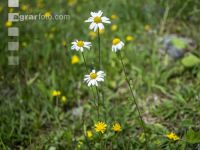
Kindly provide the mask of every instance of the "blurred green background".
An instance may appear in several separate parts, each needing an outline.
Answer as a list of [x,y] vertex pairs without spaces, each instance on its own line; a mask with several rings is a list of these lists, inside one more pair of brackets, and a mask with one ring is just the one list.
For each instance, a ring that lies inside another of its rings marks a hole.
[[[147,126],[149,135],[149,149],[179,149],[192,150],[197,149],[200,142],[200,64],[200,44],[200,0],[59,0],[55,1],[39,0],[30,1],[20,0],[20,8],[8,8],[7,1],[3,0],[0,4],[0,13],[1,17],[0,36],[1,41],[0,50],[0,124],[0,149],[89,149],[82,130],[92,130],[93,136],[89,141],[93,149],[143,149],[144,143],[144,136],[138,121],[136,109],[131,99],[128,87],[117,55],[111,51],[112,39],[118,37],[126,43],[122,51],[126,69],[142,113],[143,118]],[[111,19],[111,25],[105,25],[105,30],[100,34],[101,38],[102,61],[103,69],[106,73],[105,81],[101,87],[101,91],[105,94],[101,96],[105,103],[105,107],[101,109],[102,117],[106,118],[107,125],[111,126],[113,121],[118,121],[122,126],[122,132],[117,136],[109,131],[100,140],[93,130],[94,123],[98,121],[96,113],[93,107],[93,97],[91,91],[83,82],[84,75],[88,74],[85,70],[83,60],[80,53],[71,50],[71,42],[78,39],[92,42],[92,49],[84,52],[89,68],[97,67],[98,57],[97,33],[89,31],[89,24],[83,22],[90,16],[90,12],[101,10]],[[47,20],[24,21],[11,23],[7,22],[9,13],[16,12],[20,14],[34,14],[55,15],[65,14],[69,15],[71,19],[51,21]],[[164,135],[169,132],[174,132],[180,136],[183,141],[177,142],[171,142]],[[19,41],[20,45],[19,51],[11,52],[7,50],[9,41]],[[19,27],[19,37],[8,37],[8,27]],[[15,66],[8,65],[8,56],[19,56],[19,65]],[[52,96],[54,90],[60,91],[60,96]],[[56,98],[59,103],[56,105]]]

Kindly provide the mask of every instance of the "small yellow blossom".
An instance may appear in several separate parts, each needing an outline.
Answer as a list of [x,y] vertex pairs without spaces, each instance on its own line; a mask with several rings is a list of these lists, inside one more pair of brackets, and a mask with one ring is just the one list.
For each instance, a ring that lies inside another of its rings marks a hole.
[[133,36],[129,35],[127,36],[126,37],[126,41],[128,42],[136,40],[135,39]]
[[61,99],[62,104],[65,104],[67,100],[68,99],[64,96],[62,96]]
[[[94,31],[90,31],[88,34],[91,39],[94,40],[97,36],[98,35],[98,31],[95,32]],[[101,30],[99,30],[99,33],[102,34],[106,31],[103,29]]]
[[11,13],[15,12],[14,11],[14,9],[13,8],[9,8],[8,12]]
[[121,132],[122,130],[121,125],[118,123],[114,123],[112,127],[112,130],[116,132]]
[[27,11],[28,9],[28,5],[22,4],[24,5],[20,5],[22,6],[20,7],[22,11]]
[[118,19],[118,16],[114,14],[112,16],[111,14],[111,19],[116,20],[114,19]]
[[73,6],[76,5],[77,1],[78,0],[67,0],[67,2],[69,6]]
[[88,130],[87,133],[87,137],[90,138],[94,135],[93,134],[91,130]]
[[11,27],[13,23],[11,21],[7,21],[5,24],[6,27]]
[[56,97],[54,96],[60,96],[61,94],[61,92],[56,90],[52,91],[52,96]]
[[180,136],[179,138],[175,133],[172,132],[168,134],[167,133],[166,137],[171,140],[175,141],[180,140]]
[[144,27],[145,31],[148,31],[146,32],[150,31],[151,28],[150,25],[145,25]]
[[103,122],[99,122],[95,124],[95,131],[98,132],[104,133],[107,127],[107,124]]
[[71,59],[71,64],[77,64],[79,61],[79,57],[77,55],[73,55]]
[[[101,29],[99,30],[99,34],[104,34],[105,30],[106,29]],[[98,34],[98,31],[96,31],[97,32]]]
[[116,24],[113,24],[111,27],[111,31],[116,31],[118,27]]
[[44,15],[46,17],[50,17],[52,15],[51,12],[45,12]]
[[92,132],[93,131],[89,130],[87,132],[87,137],[90,138],[93,136]]
[[93,31],[90,31],[88,34],[89,36],[92,40],[96,38],[97,37],[97,33]]

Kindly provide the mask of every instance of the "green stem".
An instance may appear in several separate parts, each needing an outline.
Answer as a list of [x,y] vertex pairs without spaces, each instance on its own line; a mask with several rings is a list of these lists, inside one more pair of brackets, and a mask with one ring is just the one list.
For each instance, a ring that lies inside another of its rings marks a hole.
[[168,4],[165,10],[165,12],[163,18],[161,22],[159,34],[159,35],[163,36],[162,35],[164,31],[165,26],[166,24],[167,18],[169,14],[170,6],[169,8]]
[[102,89],[102,97],[103,101],[104,115],[104,121],[107,122],[107,112],[106,109],[107,111],[105,104],[105,100],[104,91]]
[[101,68],[101,53],[100,40],[100,31],[98,27],[98,44],[99,58],[99,71]]
[[[86,59],[85,59],[84,53],[82,52],[82,56],[84,61],[85,67],[87,72],[89,69],[87,67]],[[95,100],[95,94],[92,88],[92,93]],[[97,110],[98,110],[98,104],[96,105],[96,102],[94,102],[95,107],[97,107]],[[97,103],[98,103],[98,102]]]
[[58,95],[56,98],[56,107],[58,107]]
[[96,86],[97,98],[98,101],[97,102],[98,107],[97,110],[98,115],[98,119],[99,121],[99,116],[100,112],[99,114],[100,102],[100,97],[99,92],[97,87]]
[[84,64],[87,72],[87,66],[85,57],[83,52],[82,51],[82,55],[84,62]]
[[144,121],[143,121],[140,110],[139,109],[136,99],[134,95],[134,93],[131,87],[131,85],[128,79],[126,72],[124,63],[122,59],[121,53],[119,51],[120,60],[122,65],[123,71],[125,75],[126,81],[128,85],[131,92],[132,97],[135,105],[138,112],[141,124],[142,127],[145,135],[145,146],[147,150],[147,137],[145,127]]

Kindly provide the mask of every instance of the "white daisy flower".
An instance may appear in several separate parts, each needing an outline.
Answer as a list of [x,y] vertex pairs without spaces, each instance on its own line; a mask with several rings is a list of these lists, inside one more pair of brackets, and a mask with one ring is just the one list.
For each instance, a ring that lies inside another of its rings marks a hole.
[[112,51],[117,52],[119,50],[121,50],[124,45],[124,43],[118,38],[114,38],[112,42]]
[[74,50],[83,52],[84,50],[84,48],[90,49],[91,45],[92,47],[91,42],[87,42],[79,40],[74,40],[76,41],[72,42],[72,46],[71,49]]
[[98,82],[103,82],[104,80],[105,75],[104,71],[98,71],[97,74],[95,70],[91,70],[93,71],[88,75],[85,75],[84,80],[86,83],[87,81],[88,86],[98,86]]
[[89,29],[90,29],[92,30],[93,28],[95,33],[99,27],[99,30],[103,30],[104,28],[104,27],[103,23],[107,23],[109,24],[111,23],[109,18],[108,18],[104,16],[102,17],[103,12],[101,10],[97,12],[91,12],[91,17],[84,21],[87,22],[91,22],[90,27],[89,25]]

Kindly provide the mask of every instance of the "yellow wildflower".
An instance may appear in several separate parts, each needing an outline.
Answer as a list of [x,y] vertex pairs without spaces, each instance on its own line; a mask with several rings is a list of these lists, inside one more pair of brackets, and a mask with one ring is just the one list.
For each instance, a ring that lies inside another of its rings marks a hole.
[[115,123],[114,125],[113,123],[112,130],[115,132],[121,132],[122,130],[121,125],[119,123]]
[[45,12],[44,15],[46,17],[50,17],[52,15],[51,12]]
[[79,61],[79,57],[77,55],[73,55],[71,59],[71,64],[77,64]]
[[168,134],[167,133],[166,137],[171,140],[175,141],[180,140],[180,136],[179,138],[175,133],[172,132]]
[[68,5],[70,6],[74,6],[77,2],[77,0],[67,0]]
[[[97,37],[98,31],[95,32],[94,31],[90,31],[88,34],[91,39],[93,40]],[[106,31],[103,29],[101,30],[99,30],[99,33],[102,34]]]
[[114,19],[118,19],[118,16],[114,14],[112,14],[111,17],[111,19],[116,20]]
[[129,35],[127,37],[126,35],[126,40],[127,42],[134,41],[135,38],[133,36]]
[[111,27],[111,31],[116,31],[118,27],[116,24],[113,24]]
[[90,138],[93,136],[92,132],[93,131],[89,130],[87,132],[87,137]]
[[22,6],[20,7],[22,11],[27,11],[28,9],[28,5],[22,4],[24,5],[20,5]]
[[68,99],[64,96],[62,96],[61,99],[62,104],[65,104],[67,100]]
[[92,40],[96,38],[97,34],[96,32],[92,31],[91,30],[88,34],[89,36]]
[[145,31],[148,31],[146,32],[150,31],[151,28],[150,25],[145,25],[144,27]]
[[52,96],[56,97],[54,96],[60,96],[61,94],[61,92],[56,90],[52,91]]
[[100,29],[99,32],[101,34],[102,34],[106,31],[104,29]]
[[12,22],[11,21],[7,21],[5,24],[6,27],[11,27],[12,26]]
[[104,133],[107,127],[107,124],[103,122],[99,122],[95,124],[95,131],[98,132]]

